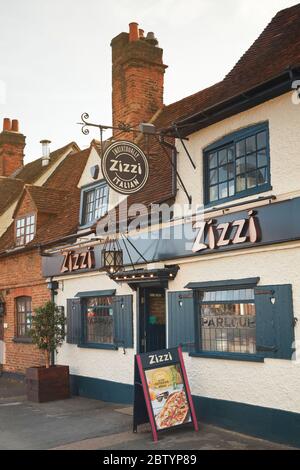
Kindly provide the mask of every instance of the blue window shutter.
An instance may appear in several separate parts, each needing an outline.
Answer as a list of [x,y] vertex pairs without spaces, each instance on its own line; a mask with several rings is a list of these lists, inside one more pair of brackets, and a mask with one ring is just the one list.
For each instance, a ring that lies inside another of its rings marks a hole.
[[[256,333],[257,353],[265,357],[284,359],[291,359],[293,351],[294,333],[294,323],[292,293],[292,285],[271,285],[269,286],[260,286],[255,289],[256,321]],[[271,299],[275,299],[275,303],[271,303]]]
[[115,296],[113,299],[114,329],[115,344],[118,345],[123,346],[126,348],[133,348],[133,295],[125,295],[123,296]]
[[182,350],[187,351],[192,349],[195,341],[195,326],[194,303],[193,293],[190,291],[183,291],[179,292],[168,292],[168,347],[170,348],[179,346],[180,344],[185,345]]
[[66,337],[67,343],[73,344],[77,344],[81,343],[82,331],[82,323],[81,306],[80,299],[67,299],[67,335]]

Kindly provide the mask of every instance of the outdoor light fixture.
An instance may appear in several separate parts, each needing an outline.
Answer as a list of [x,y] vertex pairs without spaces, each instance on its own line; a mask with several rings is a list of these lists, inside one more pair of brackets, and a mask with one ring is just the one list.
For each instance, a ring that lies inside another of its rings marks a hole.
[[90,170],[91,177],[95,180],[97,180],[97,179],[99,175],[100,168],[99,165],[95,165],[91,167]]
[[54,291],[58,289],[59,288],[59,284],[58,281],[51,281],[47,284],[47,288],[50,290]]
[[105,243],[104,247],[102,251],[102,265],[104,270],[109,274],[114,274],[118,272],[123,266],[123,251],[120,246],[118,240],[113,240],[107,239]]
[[139,128],[140,132],[142,132],[144,134],[152,134],[152,135],[156,133],[156,128],[153,124],[149,123],[140,123]]

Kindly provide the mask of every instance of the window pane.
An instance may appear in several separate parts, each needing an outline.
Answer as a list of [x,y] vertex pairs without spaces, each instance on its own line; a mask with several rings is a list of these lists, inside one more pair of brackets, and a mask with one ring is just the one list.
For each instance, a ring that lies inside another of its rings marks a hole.
[[259,168],[261,169],[257,170],[257,184],[260,185],[265,184],[267,182],[267,178],[268,170],[267,168]]
[[234,180],[231,180],[228,182],[229,196],[233,196],[235,191],[234,182]]
[[113,337],[113,320],[112,297],[97,297],[87,299],[86,326],[86,341],[89,343],[100,343],[111,344],[114,342]]
[[211,187],[210,188],[210,192],[209,190],[210,197],[210,201],[214,201],[218,199],[218,186],[213,186]]
[[236,190],[237,192],[244,191],[246,188],[246,184],[245,175],[238,175],[236,181]]
[[89,223],[94,221],[98,219],[104,215],[107,211],[108,205],[108,189],[107,185],[102,185],[97,187],[90,191],[85,193],[84,196],[85,202],[83,206],[85,207],[85,213],[83,219],[83,223]]
[[248,155],[246,159],[247,163],[246,172],[252,171],[256,169],[256,153],[250,155]]
[[211,351],[247,353],[256,353],[256,334],[255,307],[255,303],[242,303],[234,302],[224,304],[220,303],[210,304],[199,303],[200,327],[202,350]]
[[266,148],[267,144],[267,135],[266,131],[260,132],[262,133],[257,134],[257,148],[259,149]]
[[227,157],[229,162],[232,162],[234,159],[234,147],[230,147],[229,149],[228,147],[227,153]]
[[245,140],[242,140],[236,144],[236,155],[237,157],[244,156],[246,152],[245,149]]
[[256,151],[256,138],[255,136],[251,136],[246,139],[246,153],[248,154]]
[[28,337],[32,322],[32,314],[31,297],[21,297],[16,300],[16,304],[17,326],[17,335],[23,337]]
[[256,186],[256,171],[254,171],[252,172],[247,174],[247,189],[252,188]]
[[267,166],[267,159],[266,150],[259,150],[257,154],[257,165],[258,167]]
[[223,165],[223,164],[227,163],[227,149],[223,149],[218,152],[219,158],[219,165]]
[[218,172],[217,170],[214,170],[210,171],[210,174],[209,179],[210,185],[213,184],[217,183],[218,181]]
[[216,167],[218,163],[217,158],[217,153],[214,153],[209,155],[209,167],[212,168]]
[[243,157],[244,158],[240,158],[236,160],[236,173],[237,175],[241,173],[244,173],[245,171],[245,158]]
[[[267,153],[267,131],[256,133],[254,128],[252,133],[254,134],[239,140],[235,141],[237,134],[232,135],[234,142],[226,145],[225,147],[210,153],[207,158],[209,164],[206,170],[208,177],[207,185],[209,188],[210,202],[225,199],[234,195],[256,187],[260,190],[259,186],[267,182],[269,178],[269,173],[268,169],[269,161],[269,156]],[[218,194],[216,197],[216,185],[218,185]],[[258,168],[263,170],[257,172]]]
[[226,165],[219,167],[219,182],[222,182],[226,181],[228,177],[227,172],[227,165]]
[[219,185],[219,198],[224,198],[228,197],[228,188],[227,183],[224,183]]

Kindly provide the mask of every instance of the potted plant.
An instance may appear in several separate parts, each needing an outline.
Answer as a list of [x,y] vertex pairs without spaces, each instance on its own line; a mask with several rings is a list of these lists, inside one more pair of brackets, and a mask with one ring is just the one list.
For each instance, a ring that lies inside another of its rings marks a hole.
[[45,353],[45,366],[41,367],[32,367],[26,370],[26,387],[28,400],[38,402],[44,402],[68,398],[70,397],[69,374],[69,366],[51,364],[51,357],[63,343],[65,336],[65,317],[63,312],[52,302],[48,302],[35,310],[35,314],[32,318],[32,326],[30,331],[30,335],[34,344]]

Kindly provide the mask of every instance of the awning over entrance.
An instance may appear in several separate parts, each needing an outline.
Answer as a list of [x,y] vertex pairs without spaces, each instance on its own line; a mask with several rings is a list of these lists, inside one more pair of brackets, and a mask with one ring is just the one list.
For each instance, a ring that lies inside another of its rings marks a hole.
[[133,289],[137,289],[139,287],[144,287],[152,285],[164,287],[167,287],[169,281],[174,280],[176,276],[179,269],[179,265],[170,265],[163,268],[155,269],[140,269],[119,271],[118,273],[112,274],[109,277],[119,284],[125,282],[130,285]]

